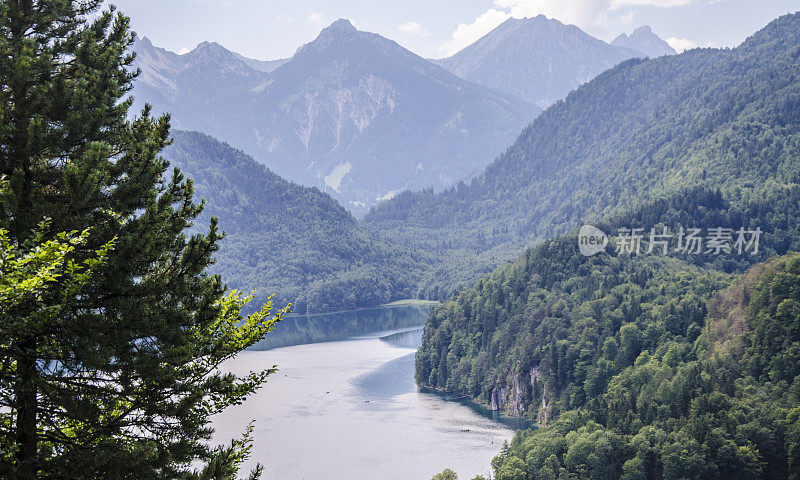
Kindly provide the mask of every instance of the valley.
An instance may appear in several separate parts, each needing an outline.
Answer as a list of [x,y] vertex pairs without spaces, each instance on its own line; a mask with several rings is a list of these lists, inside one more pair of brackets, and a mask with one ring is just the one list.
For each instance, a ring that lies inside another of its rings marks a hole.
[[0,5],[0,478],[12,480],[64,479],[209,480],[305,479],[502,480],[800,480],[800,12],[786,1],[527,1],[395,3],[244,2],[120,0],[120,10],[101,1],[12,0]]

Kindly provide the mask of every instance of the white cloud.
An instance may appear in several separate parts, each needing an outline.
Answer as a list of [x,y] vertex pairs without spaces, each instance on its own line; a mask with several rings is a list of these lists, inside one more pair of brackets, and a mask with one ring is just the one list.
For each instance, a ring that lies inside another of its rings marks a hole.
[[684,51],[690,49],[698,47],[698,44],[695,42],[686,38],[681,38],[671,37],[666,39],[666,41],[675,51],[679,53]]
[[620,21],[624,24],[631,24],[634,22],[635,16],[635,12],[632,10],[620,17]]
[[554,18],[566,24],[574,24],[585,30],[590,30],[594,27],[607,25],[607,12],[611,7],[612,0],[495,0],[494,5],[510,12],[511,16],[517,18],[532,17],[542,14],[549,18]]
[[611,0],[610,5],[610,9],[617,9],[625,7],[650,6],[666,8],[691,5],[691,0]]
[[450,40],[441,45],[440,50],[449,56],[453,54],[477,40],[481,37],[488,33],[506,20],[511,17],[511,14],[495,9],[489,9],[477,18],[471,23],[460,23],[452,35]]
[[317,24],[321,24],[324,18],[324,15],[320,13],[316,12],[312,12],[309,14],[308,21],[310,23]]
[[422,37],[427,37],[431,34],[418,23],[413,21],[408,21],[399,26],[398,29],[402,32],[410,34],[415,36]]
[[184,47],[177,51],[178,56],[179,55],[183,55],[188,53],[192,50],[188,49],[190,48]]
[[573,24],[594,35],[605,36],[612,34],[611,25],[625,24],[632,18],[630,9],[647,6],[653,7],[668,8],[690,5],[693,0],[494,0],[495,7],[506,11],[516,18],[532,17],[542,14],[549,18],[554,18],[566,24]]

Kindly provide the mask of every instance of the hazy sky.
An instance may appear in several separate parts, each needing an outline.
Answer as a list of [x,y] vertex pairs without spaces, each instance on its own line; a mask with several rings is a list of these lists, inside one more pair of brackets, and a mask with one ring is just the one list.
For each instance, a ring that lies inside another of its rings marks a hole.
[[800,10],[800,0],[788,0],[397,0],[393,1],[335,0],[113,0],[115,4],[132,19],[133,28],[139,35],[148,37],[157,45],[175,51],[187,51],[203,41],[213,41],[251,58],[272,59],[290,56],[301,45],[314,39],[321,28],[340,18],[349,18],[358,29],[379,33],[425,57],[438,58],[454,53],[489,31],[510,16],[522,18],[542,14],[579,27],[608,42],[621,32],[631,33],[636,26],[650,25],[657,34],[666,39],[678,50],[695,46],[735,46],[774,18],[782,14]]

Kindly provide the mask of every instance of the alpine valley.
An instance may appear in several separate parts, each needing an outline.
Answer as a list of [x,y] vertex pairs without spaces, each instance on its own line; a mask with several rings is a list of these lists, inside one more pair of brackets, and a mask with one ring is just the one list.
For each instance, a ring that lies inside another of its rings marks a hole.
[[[461,52],[433,64],[376,35],[357,31],[347,21],[337,21],[288,61],[256,64],[209,43],[181,57],[140,42],[142,77],[135,93],[157,91],[182,127],[210,132],[231,145],[195,132],[177,132],[166,156],[194,180],[197,191],[228,233],[215,265],[232,287],[276,292],[304,312],[366,307],[403,298],[442,300],[428,319],[414,365],[418,385],[538,423],[539,428],[520,431],[491,464],[496,480],[577,479],[799,478],[800,305],[800,197],[800,13],[778,18],[733,49],[696,49],[676,54],[645,26],[608,44],[548,18],[510,19]],[[587,222],[608,233],[628,227],[664,231],[692,228],[761,229],[761,248],[746,254],[690,254],[668,250],[662,255],[627,255],[612,251],[588,258],[578,252],[576,229]],[[238,101],[251,129],[245,128],[218,105]],[[201,81],[181,83],[182,74],[204,64]],[[336,202],[355,205],[371,206],[362,220]],[[430,123],[418,131],[408,125],[424,110]],[[218,81],[226,83],[228,99],[212,94]],[[394,125],[395,134],[377,133],[382,125]]]

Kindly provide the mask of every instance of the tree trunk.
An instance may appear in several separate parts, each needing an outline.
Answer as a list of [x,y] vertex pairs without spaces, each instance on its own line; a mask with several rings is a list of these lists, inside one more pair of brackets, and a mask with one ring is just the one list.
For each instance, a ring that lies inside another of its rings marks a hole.
[[17,359],[18,380],[15,389],[15,393],[17,404],[16,433],[16,441],[18,449],[15,453],[15,461],[18,472],[18,478],[26,480],[32,480],[36,478],[38,445],[37,434],[37,413],[36,358],[34,354],[36,350],[36,340],[27,340],[21,349],[22,353]]

